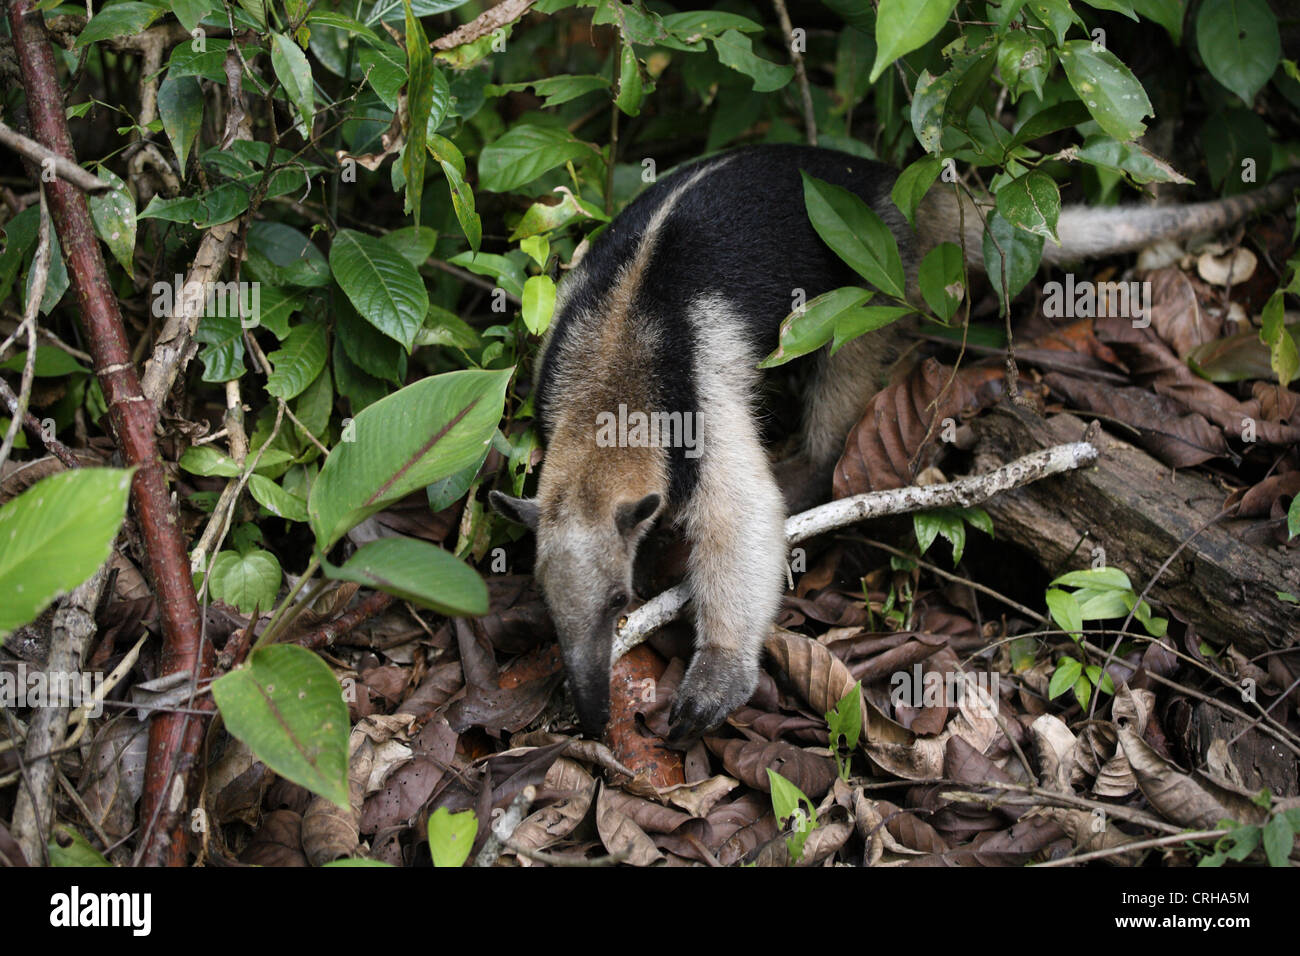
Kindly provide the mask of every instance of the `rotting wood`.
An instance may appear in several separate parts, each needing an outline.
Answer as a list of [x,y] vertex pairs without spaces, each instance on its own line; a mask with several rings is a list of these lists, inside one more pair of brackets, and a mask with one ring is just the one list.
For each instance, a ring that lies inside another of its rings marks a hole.
[[[983,507],[992,517],[998,541],[1015,543],[1033,555],[1053,575],[1091,566],[1094,548],[1103,548],[1105,564],[1124,570],[1139,593],[1164,562],[1185,540],[1191,539],[1152,586],[1146,597],[1195,625],[1198,635],[1217,645],[1232,643],[1249,656],[1279,647],[1294,646],[1300,633],[1300,609],[1278,597],[1278,591],[1300,594],[1300,565],[1291,552],[1258,547],[1243,540],[1242,530],[1252,522],[1225,518],[1202,529],[1222,508],[1227,491],[1195,470],[1174,472],[1142,450],[1103,432],[1097,442],[1101,454],[1095,466],[1059,476],[1054,481],[1024,486],[990,499]],[[976,463],[1006,460],[1044,447],[1081,438],[1086,422],[1067,413],[1044,419],[1032,413],[1003,405],[974,420]]]

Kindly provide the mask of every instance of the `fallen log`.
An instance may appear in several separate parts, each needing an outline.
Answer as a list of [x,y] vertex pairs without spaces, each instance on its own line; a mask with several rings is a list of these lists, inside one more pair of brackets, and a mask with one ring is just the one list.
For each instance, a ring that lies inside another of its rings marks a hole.
[[[1278,591],[1300,595],[1300,561],[1287,549],[1261,547],[1243,540],[1242,530],[1251,522],[1215,517],[1222,509],[1227,492],[1212,480],[1194,471],[1174,472],[1143,451],[1103,431],[1095,441],[1101,454],[1094,466],[1058,475],[1051,481],[1022,486],[992,498],[982,506],[991,515],[999,542],[1014,542],[1032,554],[1054,575],[1091,566],[1093,548],[1104,548],[1105,564],[1126,571],[1138,593],[1160,572],[1146,597],[1194,624],[1198,635],[1219,646],[1231,643],[1248,656],[1297,644],[1300,639],[1300,608],[1278,597]],[[974,420],[976,472],[1041,448],[1081,439],[1086,422],[1066,413],[1044,419],[1026,410],[1003,404]],[[1161,565],[1182,545],[1182,549],[1161,573]]]

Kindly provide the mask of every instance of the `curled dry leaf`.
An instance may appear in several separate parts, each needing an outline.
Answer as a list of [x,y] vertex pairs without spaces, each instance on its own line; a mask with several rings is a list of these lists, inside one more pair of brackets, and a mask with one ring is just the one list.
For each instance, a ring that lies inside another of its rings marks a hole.
[[625,855],[625,863],[634,866],[650,866],[664,858],[662,853],[646,833],[622,808],[625,804],[611,798],[612,792],[599,783],[598,788],[596,815],[597,830],[608,853]]
[[852,429],[834,473],[834,497],[841,498],[860,493],[902,487],[912,484],[917,474],[933,463],[939,436],[939,423],[945,418],[955,418],[963,411],[980,408],[997,400],[1001,390],[1001,369],[967,368],[954,375],[953,370],[931,358],[924,361],[903,380],[887,386],[872,399],[862,420]]
[[[1089,812],[1084,810],[1055,807],[1043,807],[1030,812],[1056,822],[1075,845],[1081,853],[1113,849],[1138,841],[1137,837],[1128,836],[1113,825],[1100,810]],[[1106,857],[1105,861],[1113,865],[1134,866],[1140,862],[1141,851],[1125,852]]]
[[239,861],[250,864],[271,867],[295,866],[304,867],[309,865],[302,848],[301,831],[301,815],[289,810],[276,810],[267,814],[249,844],[239,855]]
[[[124,717],[107,723],[94,738],[79,788],[92,820],[108,835],[117,838],[125,837],[135,826],[135,808],[143,789],[149,724]],[[243,780],[238,791],[243,796],[233,799],[229,813],[233,816],[251,809],[251,818],[243,817],[250,825],[256,823],[267,772],[255,774],[257,781]],[[232,757],[231,765],[215,789],[210,777],[207,791],[213,797],[251,767],[252,759],[248,753],[248,763]],[[257,794],[246,793],[251,786]]]
[[1185,274],[1178,268],[1164,268],[1151,273],[1146,278],[1151,283],[1150,327],[1179,357],[1184,358],[1195,348],[1218,337],[1222,331],[1222,320],[1214,321],[1204,314],[1199,305],[1194,287]]
[[1263,822],[1264,810],[1246,799],[1231,810],[1227,804],[1235,803],[1220,786],[1212,793],[1202,781],[1182,772],[1158,754],[1130,728],[1119,728],[1118,735],[1120,745],[1134,772],[1140,789],[1154,809],[1172,823],[1196,829],[1213,829],[1221,819],[1232,818],[1251,823]]
[[1035,719],[1030,728],[1039,762],[1040,783],[1044,788],[1060,793],[1072,793],[1071,784],[1082,777],[1082,770],[1077,761],[1078,741],[1062,720],[1051,714],[1042,714]]
[[[597,781],[578,762],[561,756],[549,767],[544,782],[545,792],[569,794],[532,813],[521,822],[513,834],[512,842],[531,850],[543,850],[566,838],[586,816],[595,798]],[[532,861],[520,856],[521,865],[531,865]]]
[[818,755],[784,742],[748,741],[707,737],[705,741],[713,753],[721,758],[726,771],[748,785],[764,792],[771,792],[766,770],[771,769],[791,782],[812,800],[819,800],[830,788],[837,776],[831,757]]
[[[854,686],[855,682],[846,665],[824,645],[807,637],[779,628],[774,628],[768,638],[765,647],[780,669],[785,673],[800,696],[816,714],[820,715],[835,709],[839,702]],[[866,724],[865,703],[862,703],[862,723]]]
[[357,855],[359,845],[358,814],[344,810],[330,801],[316,796],[309,805],[301,820],[301,835],[303,851],[311,866],[320,866],[331,861]]
[[[360,828],[362,833],[374,833],[384,828],[406,824],[415,819],[444,776],[454,757],[458,737],[442,716],[433,716],[405,750],[404,758],[393,746],[399,740],[391,738],[376,745],[371,741],[373,765],[365,783],[365,798],[361,815]],[[365,746],[357,745],[350,760],[350,775],[354,766],[359,770]],[[357,726],[367,737],[381,725],[366,722],[377,718],[368,718]],[[393,729],[392,724],[384,724],[385,729]]]

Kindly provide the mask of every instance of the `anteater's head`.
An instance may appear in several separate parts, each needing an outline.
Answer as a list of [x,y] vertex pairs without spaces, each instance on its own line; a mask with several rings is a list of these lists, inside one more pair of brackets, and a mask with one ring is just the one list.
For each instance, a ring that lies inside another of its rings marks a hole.
[[663,482],[654,480],[655,468],[626,481],[598,481],[588,460],[581,476],[559,473],[568,470],[552,466],[549,454],[536,498],[515,498],[493,490],[490,504],[501,514],[534,530],[537,539],[535,573],[557,631],[569,684],[584,731],[591,736],[600,737],[608,720],[612,646],[615,630],[632,597],[632,576],[638,545],[664,505],[665,495],[651,488]]

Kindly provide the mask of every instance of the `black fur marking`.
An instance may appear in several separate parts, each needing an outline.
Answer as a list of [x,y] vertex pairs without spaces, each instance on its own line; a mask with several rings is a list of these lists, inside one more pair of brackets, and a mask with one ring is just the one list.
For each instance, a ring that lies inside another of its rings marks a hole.
[[[700,413],[695,384],[693,331],[685,315],[698,296],[712,294],[726,300],[742,317],[755,361],[775,348],[780,321],[792,311],[794,289],[802,289],[807,299],[861,280],[819,239],[806,214],[800,170],[856,193],[887,220],[898,219],[888,195],[898,172],[889,166],[836,151],[791,145],[767,145],[735,149],[724,166],[706,175],[681,197],[663,225],[632,305],[637,316],[658,332],[659,353],[651,358],[661,410]],[[600,316],[605,297],[617,281],[620,267],[632,259],[655,211],[699,165],[691,164],[662,179],[635,199],[600,236],[572,276],[566,304],[556,319],[547,361],[537,378],[536,411],[546,440],[554,423],[550,415],[559,349],[580,332],[580,315]],[[698,459],[686,457],[682,448],[670,449],[670,499],[676,504],[690,496],[697,480]]]

